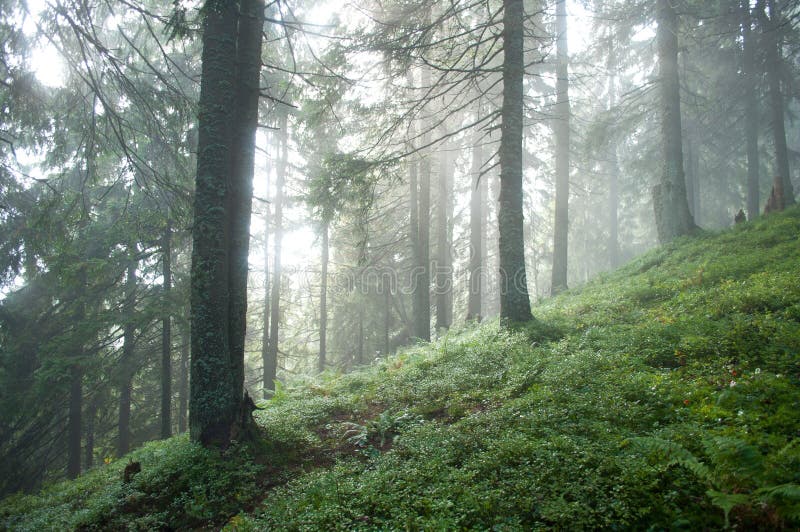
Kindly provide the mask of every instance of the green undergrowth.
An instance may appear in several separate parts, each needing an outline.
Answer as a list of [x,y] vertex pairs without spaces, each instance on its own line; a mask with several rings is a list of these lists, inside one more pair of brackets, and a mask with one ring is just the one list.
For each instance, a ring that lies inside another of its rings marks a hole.
[[[224,456],[200,449],[182,437],[148,445],[119,463],[101,467],[71,482],[56,483],[35,495],[17,495],[0,503],[0,525],[12,529],[196,528],[221,526],[229,530],[338,530],[725,529],[796,529],[800,522],[800,210],[794,209],[720,234],[702,234],[666,245],[583,287],[548,300],[534,308],[538,323],[511,330],[492,322],[451,332],[432,344],[415,346],[353,374],[289,382],[255,415],[268,437],[256,453],[238,447]],[[142,472],[124,484],[121,470],[131,460],[142,462]]]

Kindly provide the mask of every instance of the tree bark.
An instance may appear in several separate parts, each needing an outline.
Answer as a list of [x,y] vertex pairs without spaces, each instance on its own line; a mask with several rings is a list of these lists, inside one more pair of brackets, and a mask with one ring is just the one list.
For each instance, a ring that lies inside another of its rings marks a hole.
[[500,193],[498,217],[500,263],[499,268],[501,297],[500,314],[502,319],[514,322],[524,322],[532,319],[526,279],[524,253],[522,169],[523,85],[524,66],[523,55],[523,27],[524,13],[522,0],[504,0],[503,33],[504,58],[503,65],[503,102],[501,112],[500,175]]
[[[267,384],[269,381],[268,369],[269,365],[269,352],[270,308],[269,255],[268,251],[269,247],[270,216],[269,209],[269,204],[266,206],[264,238],[263,248],[264,250],[264,284],[263,315],[262,342],[261,346],[262,368],[262,391],[264,399],[268,399],[270,395]],[[267,190],[269,190],[269,178],[267,178]]]
[[128,251],[129,255],[127,271],[125,282],[125,301],[123,305],[123,316],[124,322],[122,336],[122,356],[119,362],[119,419],[117,427],[118,436],[117,445],[117,456],[123,456],[130,450],[131,440],[131,395],[133,391],[134,361],[134,346],[136,330],[135,322],[136,314],[136,268],[138,264],[136,257],[137,250],[135,246],[131,246]]
[[756,94],[757,74],[755,58],[755,44],[752,31],[752,18],[750,10],[750,0],[741,0],[742,54],[745,114],[745,133],[747,150],[747,199],[746,199],[748,219],[753,220],[759,216],[760,197],[758,135],[758,104]]
[[229,321],[230,363],[234,373],[234,394],[242,400],[244,392],[244,358],[246,334],[248,266],[255,152],[255,137],[258,124],[258,107],[259,101],[264,0],[241,0],[238,26],[237,49],[236,108],[232,134],[232,151],[228,214],[230,242],[229,263]]
[[[483,254],[483,266],[485,274],[482,281],[481,308],[481,317],[499,316],[499,295],[496,289],[496,280],[493,274],[499,271],[499,256],[498,241],[496,237],[498,227],[496,216],[499,194],[499,176],[497,170],[491,169],[481,177],[482,182],[481,186],[484,199],[482,210],[483,218],[482,248]],[[494,156],[487,161],[486,165],[491,168],[494,160]]]
[[767,0],[771,16],[767,17],[763,0],[758,0],[757,8],[762,19],[762,35],[766,53],[765,69],[769,88],[769,97],[772,120],[772,128],[775,156],[775,179],[781,181],[783,192],[783,204],[781,208],[795,203],[788,156],[788,152],[785,129],[784,102],[781,86],[781,67],[783,62],[778,25],[779,13],[774,0]]
[[358,318],[358,331],[357,348],[355,364],[358,366],[363,365],[364,361],[364,312],[363,305],[359,305]]
[[191,352],[190,434],[193,440],[207,446],[225,447],[229,444],[240,403],[230,358],[229,245],[231,236],[228,221],[228,185],[232,151],[231,118],[235,113],[235,91],[231,90],[236,80],[236,41],[238,17],[236,3],[207,0],[204,20],[196,186],[195,191],[191,283]]
[[188,412],[189,370],[189,355],[190,339],[184,336],[181,340],[180,375],[178,395],[178,433],[182,434],[187,431],[188,420],[187,416]]
[[555,295],[567,288],[568,258],[568,236],[569,216],[568,212],[569,196],[570,103],[569,98],[567,21],[566,0],[556,0],[557,63],[556,100],[555,115],[556,171],[555,212],[553,258],[551,294]]
[[471,167],[472,183],[470,197],[470,244],[469,267],[469,284],[467,321],[475,320],[480,322],[482,314],[482,291],[484,232],[484,185],[485,179],[481,179],[481,170],[483,162],[483,154],[480,131],[476,129],[472,142],[472,158]]
[[163,312],[162,321],[161,393],[161,439],[170,438],[172,432],[171,413],[172,386],[171,313],[171,306],[170,302],[171,294],[171,221],[168,219],[164,233],[162,245],[163,276],[162,295]]
[[281,251],[283,231],[283,210],[285,178],[288,156],[287,110],[282,109],[279,116],[280,152],[276,168],[276,191],[274,221],[273,280],[271,290],[270,331],[269,351],[265,366],[264,385],[267,392],[274,390],[274,382],[277,377],[280,304],[281,278]]
[[[269,254],[269,239],[271,219],[270,207],[270,203],[265,203],[264,208],[264,236],[263,241],[264,263],[264,276],[263,287],[264,291],[262,320],[263,320],[261,347],[262,371],[262,398],[267,399],[271,396],[266,383],[270,382],[268,372],[269,365],[270,313],[270,277]],[[266,166],[266,184],[267,196],[269,196],[270,186],[270,159],[269,152],[267,149]]]
[[131,432],[130,427],[132,384],[135,371],[134,363],[136,283],[137,284],[136,270],[138,262],[135,257],[136,251],[135,246],[131,246],[125,285],[125,299],[123,307],[124,324],[123,329],[123,342],[122,353],[119,363],[119,399],[117,456],[121,457],[130,451]]
[[391,348],[390,338],[391,316],[391,287],[384,276],[382,284],[384,300],[384,342],[383,356],[385,357],[389,355]]
[[[83,370],[80,359],[84,356],[85,348],[85,340],[80,335],[80,331],[75,331],[73,341],[74,356],[76,360],[69,368],[70,376],[70,385],[67,428],[67,477],[71,479],[75,478],[81,473],[81,441],[83,390],[82,388]],[[76,290],[76,309],[74,319],[75,328],[86,320],[86,306],[85,302],[87,283],[86,265],[81,263],[78,273],[78,286]],[[80,237],[83,237],[84,229],[88,222],[84,216],[80,223]],[[85,260],[88,255],[84,247],[81,251],[81,257]]]
[[436,330],[449,329],[452,324],[452,275],[450,242],[451,204],[452,196],[451,192],[452,184],[451,174],[452,166],[446,143],[439,155],[438,193],[437,197],[439,204],[438,209],[437,232],[437,255],[435,275],[436,307],[437,307],[436,324]]
[[[430,206],[431,196],[430,192],[431,174],[430,148],[426,147],[421,150],[421,158],[419,164],[419,178],[420,182],[419,195],[419,207],[418,236],[419,250],[415,292],[417,299],[414,309],[415,317],[415,337],[425,341],[430,341],[431,337],[430,330],[431,313],[430,290],[431,277],[430,272]],[[425,120],[422,126],[424,130],[422,137],[422,146],[427,146],[430,142],[429,120]],[[424,67],[422,77],[422,87],[429,87],[431,83],[431,77],[430,68]]]
[[319,332],[320,338],[319,343],[318,372],[321,373],[325,370],[326,365],[327,331],[327,284],[329,253],[329,230],[328,223],[324,221],[322,229],[321,271],[320,306],[320,315]]
[[190,428],[192,438],[206,446],[226,447],[249,427],[251,411],[244,395],[244,353],[246,330],[248,262],[255,138],[257,125],[264,2],[260,0],[243,0],[239,3],[207,0],[204,24],[199,124],[198,163],[195,199],[195,218],[192,272],[192,361]]
[[421,261],[421,254],[419,238],[419,197],[418,174],[418,164],[416,160],[408,160],[409,195],[410,215],[408,233],[412,259],[411,286],[412,312],[412,324],[411,335],[417,337],[424,329],[419,322],[419,317],[422,313],[423,298],[420,292],[422,288],[419,277],[424,267]]
[[85,437],[84,452],[85,460],[84,469],[88,470],[93,467],[95,434],[95,423],[99,400],[96,391],[88,405],[85,417],[86,418],[85,427]]
[[[619,204],[619,168],[616,144],[613,139],[608,145],[609,159],[608,169],[609,175],[609,196],[608,201],[609,223],[609,236],[608,249],[609,265],[611,269],[617,268],[620,264],[619,227],[619,218],[618,214]],[[609,74],[609,86],[608,90],[609,106],[609,111],[613,111],[616,105],[616,71],[617,67],[616,54],[613,40],[611,40],[609,46],[608,68]]]
[[67,434],[68,449],[67,478],[74,479],[79,475],[81,470],[81,430],[82,422],[81,418],[82,410],[82,385],[83,371],[79,364],[75,364],[70,367],[70,389],[68,415],[68,436]]
[[653,201],[658,238],[662,244],[670,241],[676,237],[690,233],[696,227],[688,206],[683,163],[678,64],[677,16],[670,0],[657,0],[657,38],[660,75],[661,109],[661,131],[663,154],[663,167],[660,183],[653,188]]
[[685,136],[686,144],[686,159],[685,178],[687,201],[690,213],[695,221],[697,218],[697,213],[693,206],[695,205],[696,185],[697,177],[694,172],[695,168],[694,162],[696,154],[694,130],[691,125],[687,127]]

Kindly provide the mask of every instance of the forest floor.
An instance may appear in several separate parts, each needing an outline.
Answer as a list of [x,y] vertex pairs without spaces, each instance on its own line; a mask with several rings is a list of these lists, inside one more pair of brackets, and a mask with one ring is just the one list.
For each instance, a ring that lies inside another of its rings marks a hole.
[[[259,445],[238,446],[221,455],[199,448],[183,436],[148,444],[124,458],[93,470],[74,481],[54,483],[37,494],[12,496],[0,503],[0,530],[84,529],[371,530],[690,529],[797,529],[800,523],[800,209],[796,208],[717,234],[703,233],[654,250],[620,269],[533,307],[537,323],[512,331],[491,322],[452,331],[434,343],[415,346],[354,373],[289,382],[255,415],[267,436]],[[125,484],[121,473],[130,461],[141,462],[141,471]]]

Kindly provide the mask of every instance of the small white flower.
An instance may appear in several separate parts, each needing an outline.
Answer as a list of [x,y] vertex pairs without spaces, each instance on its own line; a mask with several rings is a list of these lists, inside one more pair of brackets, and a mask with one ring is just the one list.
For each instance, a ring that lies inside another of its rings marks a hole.
[[755,374],[760,374],[761,372],[761,368],[756,368],[754,371]]
[[730,383],[730,387],[732,388],[736,386],[737,385],[736,381],[733,381],[733,379]]

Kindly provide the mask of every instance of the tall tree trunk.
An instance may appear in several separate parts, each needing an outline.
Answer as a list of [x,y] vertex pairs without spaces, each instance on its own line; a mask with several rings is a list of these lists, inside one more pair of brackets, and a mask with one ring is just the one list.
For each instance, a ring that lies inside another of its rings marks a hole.
[[452,323],[452,281],[451,258],[449,230],[451,218],[450,212],[451,208],[451,180],[450,176],[452,168],[450,156],[448,152],[448,144],[444,143],[439,154],[438,192],[437,197],[439,204],[437,226],[437,255],[435,277],[436,305],[437,309],[436,322],[436,330],[449,329]]
[[276,190],[274,222],[273,280],[271,290],[271,299],[269,345],[269,353],[266,361],[264,379],[265,390],[274,391],[274,382],[277,376],[280,305],[281,279],[281,251],[283,231],[283,210],[285,178],[288,156],[288,132],[287,113],[286,109],[281,109],[279,117],[280,151],[276,168]]
[[700,152],[699,145],[695,145],[692,150],[688,158],[688,163],[690,166],[690,170],[692,177],[692,192],[686,196],[690,206],[690,211],[693,217],[694,222],[698,227],[702,223],[703,215],[701,207],[702,186],[700,167]]
[[471,167],[472,183],[470,197],[470,244],[469,267],[469,285],[467,319],[480,321],[482,314],[482,289],[484,234],[484,191],[486,178],[481,179],[481,171],[483,160],[483,152],[481,142],[481,133],[477,128],[473,135],[472,146],[472,158]]
[[95,423],[99,400],[97,393],[96,391],[95,394],[87,406],[85,428],[85,439],[84,452],[85,460],[84,469],[88,470],[93,467],[95,435]]
[[[430,121],[426,119],[423,124],[421,159],[419,163],[419,204],[418,237],[419,251],[417,269],[420,274],[416,276],[417,286],[415,292],[418,299],[414,308],[415,336],[421,340],[430,341],[430,321],[431,316],[430,287],[431,282],[430,269],[430,233],[431,211],[430,207],[431,197],[430,189],[431,179],[431,151],[429,147],[431,135],[430,130]],[[423,67],[422,86],[426,88],[431,86],[431,75],[429,67]]]
[[[689,212],[695,225],[699,225],[700,215],[700,185],[699,162],[701,141],[695,119],[692,117],[699,108],[696,95],[693,99],[693,106],[687,114],[686,120],[682,120],[682,140],[685,157],[684,164],[687,201]],[[685,84],[688,78],[690,56],[686,53],[681,53],[679,60],[682,59],[683,77]]]
[[199,113],[198,165],[196,182],[192,272],[192,364],[190,426],[192,438],[206,446],[226,447],[249,425],[250,413],[244,397],[244,350],[246,327],[248,259],[255,133],[257,126],[264,0],[241,0],[241,13],[236,2],[207,1],[204,22],[201,85]]
[[771,16],[767,17],[763,0],[758,0],[757,7],[763,22],[763,41],[766,48],[766,58],[765,65],[769,91],[769,97],[772,119],[772,127],[775,156],[775,181],[780,180],[783,191],[783,204],[781,208],[795,203],[789,163],[784,119],[784,100],[781,88],[781,69],[783,61],[781,49],[781,41],[779,33],[779,14],[775,0],[767,0]]
[[683,163],[678,66],[677,17],[671,0],[657,0],[657,35],[660,78],[663,160],[663,169],[660,183],[653,188],[653,201],[658,238],[661,243],[665,243],[679,236],[690,233],[695,226],[688,204]]
[[557,62],[556,101],[555,116],[556,158],[556,178],[553,262],[551,293],[555,295],[567,288],[568,256],[568,236],[569,216],[568,212],[569,194],[570,103],[569,98],[567,23],[566,0],[556,0]]
[[687,200],[690,213],[696,221],[698,215],[694,209],[696,189],[696,176],[694,172],[695,168],[693,162],[695,158],[695,154],[696,150],[694,145],[695,141],[694,130],[690,125],[686,130],[685,141],[686,139],[686,166],[685,177]]
[[356,358],[355,362],[358,367],[364,363],[364,305],[363,305],[359,305],[358,318],[358,332],[357,347]]
[[[69,367],[70,377],[70,385],[67,428],[67,477],[71,479],[77,477],[81,470],[81,440],[83,389],[82,390],[83,368],[79,362],[85,351],[85,342],[80,331],[74,331],[74,356],[78,360]],[[79,328],[86,318],[86,305],[87,273],[85,264],[81,264],[78,273],[78,287],[76,291],[76,310],[74,318],[74,327]],[[79,224],[82,238],[88,219],[84,216]],[[86,259],[87,254],[84,248],[80,254]]]
[[[609,159],[608,169],[609,177],[609,193],[608,202],[609,224],[609,240],[608,245],[609,265],[612,270],[620,265],[619,226],[618,212],[619,206],[619,168],[616,143],[613,139],[608,145]],[[609,111],[613,111],[616,105],[616,73],[617,65],[614,41],[610,39],[608,60],[609,82],[608,92],[609,104]]]
[[227,447],[242,399],[236,393],[235,374],[230,360],[229,295],[229,261],[228,186],[233,144],[231,136],[231,117],[235,115],[235,91],[231,90],[236,80],[236,41],[238,17],[236,3],[206,0],[207,9],[204,20],[197,166],[195,193],[191,280],[191,358],[190,431],[192,439],[205,445]]
[[[262,366],[262,391],[264,399],[268,399],[270,394],[268,389],[269,377],[268,371],[269,365],[269,350],[270,308],[270,296],[269,255],[268,251],[269,243],[270,220],[269,211],[269,205],[266,206],[265,221],[264,240],[263,244],[264,254],[264,282],[263,287],[264,291],[263,306],[263,323],[261,348]],[[269,190],[269,179],[267,182],[267,190]]]
[[168,219],[164,233],[162,245],[163,277],[162,296],[163,300],[162,333],[161,384],[161,438],[165,439],[171,437],[171,404],[172,394],[171,327],[171,306],[170,302],[171,294],[171,221]]
[[[482,195],[484,199],[482,208],[483,222],[482,243],[483,261],[482,266],[485,273],[481,285],[481,317],[499,316],[499,296],[495,290],[496,280],[493,275],[499,271],[499,264],[495,261],[499,261],[498,242],[495,237],[498,225],[496,221],[497,199],[499,195],[499,177],[493,169],[486,172],[481,178]],[[486,163],[487,168],[492,168],[493,156]]]
[[[268,387],[269,379],[268,368],[269,370],[270,307],[270,277],[269,254],[269,239],[271,219],[270,207],[270,203],[266,202],[264,206],[264,236],[263,241],[264,263],[264,276],[263,287],[264,291],[263,304],[263,323],[261,345],[262,371],[262,395],[264,399],[268,399],[270,395]],[[269,151],[267,151],[266,164],[266,186],[267,196],[269,196],[270,186],[270,162]]]
[[757,75],[755,56],[755,44],[752,31],[752,18],[750,10],[750,0],[742,0],[741,7],[742,52],[745,116],[745,133],[747,149],[747,211],[749,220],[753,220],[759,216],[760,195],[759,178],[758,122],[758,105],[756,93]]
[[229,271],[229,328],[230,364],[233,369],[233,394],[241,403],[244,392],[244,359],[246,335],[248,266],[255,152],[255,137],[258,124],[258,106],[259,102],[263,19],[264,15],[264,0],[241,0],[237,41],[237,65],[235,118],[232,134],[232,151],[228,214],[228,231],[230,236]]
[[383,356],[385,357],[389,355],[391,348],[390,338],[391,318],[391,286],[389,282],[388,283],[385,275],[383,278],[382,284],[384,300],[384,342]]
[[[412,159],[407,162],[409,185],[409,201],[410,213],[408,235],[412,259],[412,270],[410,282],[412,305],[412,319],[411,336],[417,336],[423,328],[419,323],[419,317],[422,312],[423,297],[420,293],[423,288],[419,281],[419,277],[424,267],[421,262],[421,254],[419,238],[419,198],[418,175],[418,162]],[[412,137],[414,132],[412,128]]]
[[129,250],[130,257],[127,269],[125,288],[125,298],[123,312],[125,322],[123,328],[123,342],[122,353],[119,364],[119,401],[118,424],[118,438],[117,453],[119,457],[126,455],[130,448],[131,433],[130,426],[132,383],[134,375],[135,321],[136,284],[137,284],[136,270],[138,262],[135,256],[137,251],[133,245]]
[[67,437],[68,445],[68,454],[67,477],[71,479],[75,478],[80,474],[81,466],[81,430],[82,422],[81,418],[82,410],[82,387],[83,369],[77,364],[70,366],[70,388],[68,418],[68,433]]
[[[85,339],[80,331],[75,331],[73,341],[73,354],[77,361],[70,365],[70,387],[68,409],[67,434],[67,477],[71,479],[75,478],[81,473],[81,439],[83,395],[82,383],[83,375],[83,368],[80,361],[85,353]],[[86,261],[89,257],[86,234],[86,228],[89,222],[89,215],[87,210],[88,200],[85,187],[81,186],[82,202],[83,209],[79,223],[79,256],[84,262],[79,266],[78,275],[78,284],[75,295],[76,307],[73,326],[79,328],[86,319],[86,294],[88,283]],[[96,172],[95,164],[96,118],[94,111],[97,101],[96,94],[93,99],[91,120],[88,140],[86,144],[85,153],[86,174],[84,183],[93,183]]]
[[320,337],[319,344],[318,372],[323,372],[326,366],[327,328],[327,284],[329,253],[329,230],[328,223],[324,221],[322,229],[321,271],[320,304],[320,312],[319,333]]
[[180,372],[178,396],[178,433],[183,434],[187,429],[188,421],[187,417],[188,409],[189,373],[189,353],[190,341],[187,336],[182,336],[181,341]]
[[500,312],[501,318],[515,322],[524,322],[532,319],[525,269],[524,248],[524,229],[522,173],[523,86],[524,64],[523,58],[524,12],[522,0],[504,0],[503,33],[504,58],[503,65],[503,100],[501,112],[500,175],[500,192],[498,218],[499,240],[499,267],[501,298]]

